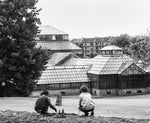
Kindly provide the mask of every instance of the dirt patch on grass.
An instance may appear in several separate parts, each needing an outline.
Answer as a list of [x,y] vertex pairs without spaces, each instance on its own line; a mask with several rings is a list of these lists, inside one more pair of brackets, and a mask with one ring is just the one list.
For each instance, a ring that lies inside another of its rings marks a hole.
[[150,121],[147,119],[133,119],[121,118],[109,117],[105,117],[95,116],[97,117],[89,116],[79,116],[75,114],[73,114],[55,115],[54,113],[47,115],[40,115],[36,113],[22,112],[12,111],[8,110],[6,111],[0,111],[0,123],[147,123]]

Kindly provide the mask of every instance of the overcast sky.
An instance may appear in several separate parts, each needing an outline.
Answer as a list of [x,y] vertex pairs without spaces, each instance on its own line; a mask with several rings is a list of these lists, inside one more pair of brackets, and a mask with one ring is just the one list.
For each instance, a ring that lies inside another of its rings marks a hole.
[[150,0],[39,0],[38,4],[38,8],[42,8],[42,10],[39,17],[40,17],[43,26],[44,25],[49,25],[59,29],[67,33],[68,33],[70,38],[92,37],[114,36],[116,36],[122,34],[137,35],[146,33],[146,29],[150,29]]

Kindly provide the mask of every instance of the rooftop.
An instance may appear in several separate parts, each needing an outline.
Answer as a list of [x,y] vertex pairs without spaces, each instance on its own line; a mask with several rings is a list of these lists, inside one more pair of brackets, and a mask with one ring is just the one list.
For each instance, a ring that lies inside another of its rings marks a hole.
[[134,59],[130,58],[130,57],[125,55],[119,56],[106,56],[108,57],[100,55],[99,55],[95,57],[91,60],[92,66],[88,72],[89,73],[100,75],[101,73],[101,75],[104,74],[118,74],[118,73],[120,70],[121,69],[125,68],[126,64],[127,66],[135,62]]
[[87,76],[87,72],[90,66],[85,66],[86,65],[82,66],[61,66],[53,67],[49,67],[44,71],[43,71],[42,75],[37,84],[45,84],[60,83],[69,83],[84,82],[88,82],[89,80]]
[[73,39],[70,41],[76,44],[81,44],[82,43],[82,39],[80,38],[78,39]]
[[[47,66],[55,66],[55,65],[58,65],[61,62],[64,61],[64,62],[70,58],[72,57],[76,57],[77,58],[77,56],[70,52],[58,52],[58,53],[54,53],[51,57],[50,60],[48,62]],[[65,60],[65,61],[64,61]]]
[[62,66],[66,66],[75,65],[91,65],[93,63],[90,63],[91,59],[79,58],[70,58],[70,59],[62,64]]
[[119,47],[114,45],[109,45],[111,46],[106,46],[99,50],[123,50]]
[[37,47],[38,47],[42,46],[40,47],[52,50],[65,50],[63,51],[68,50],[81,50],[81,48],[80,48],[71,42],[69,41],[38,41],[37,43]]
[[51,26],[47,25],[43,26],[41,26],[40,25],[39,30],[41,30],[40,34],[38,35],[66,35],[68,34],[64,32]]
[[[59,83],[71,83],[82,82],[86,82],[90,81],[88,79],[87,73],[96,74],[96,75],[121,74],[125,74],[123,75],[130,74],[141,74],[146,72],[136,64],[138,62],[137,61],[129,56],[123,54],[121,55],[115,55],[117,56],[111,55],[106,56],[102,55],[97,55],[96,57],[89,59],[85,59],[72,57],[61,64],[61,66],[48,66],[46,70],[44,71],[43,72],[41,77],[38,82],[38,84],[42,84]],[[57,64],[61,61],[63,60],[71,54],[69,53],[58,53],[56,54],[55,54],[53,59],[51,59],[51,62],[56,65]],[[105,50],[122,50],[122,49],[116,46],[108,46],[103,48]]]

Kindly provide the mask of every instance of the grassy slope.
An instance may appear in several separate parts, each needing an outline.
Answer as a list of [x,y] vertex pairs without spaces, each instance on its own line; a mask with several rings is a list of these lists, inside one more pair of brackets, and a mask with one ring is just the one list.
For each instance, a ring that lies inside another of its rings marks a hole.
[[49,116],[45,116],[37,114],[38,113],[21,112],[6,110],[8,111],[0,111],[0,123],[32,123],[148,123],[148,120],[144,119],[138,119],[140,120],[134,119],[120,118],[108,117],[104,117],[96,116],[98,117],[88,116],[89,117],[74,115],[76,114],[68,114],[61,116],[63,115],[56,115],[51,113]]

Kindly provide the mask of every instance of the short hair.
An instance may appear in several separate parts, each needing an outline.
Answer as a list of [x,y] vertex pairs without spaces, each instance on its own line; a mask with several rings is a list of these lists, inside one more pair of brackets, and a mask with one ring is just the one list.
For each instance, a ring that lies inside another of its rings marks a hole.
[[49,95],[49,92],[46,90],[42,92],[41,95],[47,95],[45,96]]
[[80,88],[80,93],[83,92],[88,92],[88,87],[86,85],[82,85]]

